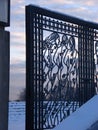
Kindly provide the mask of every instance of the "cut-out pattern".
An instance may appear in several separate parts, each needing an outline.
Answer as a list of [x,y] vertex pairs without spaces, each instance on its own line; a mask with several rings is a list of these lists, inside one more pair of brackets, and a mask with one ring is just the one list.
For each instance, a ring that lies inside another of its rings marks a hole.
[[76,48],[75,39],[73,36],[69,36],[65,34],[63,35],[58,34],[60,33],[53,32],[44,40],[43,47],[43,61],[44,81],[43,86],[44,90],[43,94],[44,96],[44,100],[46,101],[44,105],[45,107],[44,113],[45,125],[47,125],[51,127],[53,127],[63,120],[66,116],[68,116],[71,111],[75,111],[78,106],[78,101],[77,97],[78,93],[78,86],[79,88],[78,79],[78,51]]

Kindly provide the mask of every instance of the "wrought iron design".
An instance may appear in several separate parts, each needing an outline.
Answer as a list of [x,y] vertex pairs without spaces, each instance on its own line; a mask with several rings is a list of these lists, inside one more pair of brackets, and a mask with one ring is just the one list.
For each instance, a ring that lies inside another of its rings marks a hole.
[[[74,92],[75,90],[73,89],[77,87],[78,69],[78,52],[75,47],[75,38],[71,36],[69,36],[65,34],[60,37],[60,35],[59,34],[54,32],[44,40],[43,45],[43,66],[44,76],[43,74],[44,80],[44,85],[43,83],[44,90],[44,94],[45,100],[59,100],[64,100],[73,99],[75,95]],[[72,88],[72,93],[71,91]],[[70,94],[65,94],[68,93]]]
[[79,106],[77,97],[79,85],[79,81],[78,76],[79,78],[78,71],[78,52],[76,48],[75,38],[73,36],[65,35],[67,34],[60,35],[60,34],[56,32],[52,32],[43,42],[43,68],[44,76],[43,74],[44,80],[43,86],[44,90],[44,98],[43,100],[47,102],[44,102],[45,109],[44,110],[44,117],[43,115],[44,121],[44,128],[52,128],[61,122],[67,116],[72,112],[74,112]]
[[[95,62],[98,57],[97,45],[98,47],[98,25],[90,22],[88,22],[72,17],[55,12],[50,11],[42,8],[30,5],[26,7],[26,65],[26,83],[27,87],[26,96],[26,130],[35,130],[52,129],[57,125],[64,119],[73,112],[80,106],[92,97],[95,93],[95,83],[97,79],[95,75],[96,69],[95,71],[94,54],[95,52]],[[95,45],[95,50],[94,48]]]
[[94,45],[95,45],[94,48],[94,60],[95,58],[94,62],[95,66],[94,71],[94,75],[95,89],[95,94],[98,94],[98,41],[96,41]]

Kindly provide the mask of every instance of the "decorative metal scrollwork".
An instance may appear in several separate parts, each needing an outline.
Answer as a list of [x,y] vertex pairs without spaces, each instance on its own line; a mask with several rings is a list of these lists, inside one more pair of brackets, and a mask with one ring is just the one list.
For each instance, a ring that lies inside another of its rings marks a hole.
[[76,46],[75,39],[73,36],[71,36],[64,34],[63,35],[56,32],[53,32],[44,40],[43,45],[43,62],[44,80],[43,84],[44,90],[43,94],[44,96],[44,108],[45,106],[44,113],[44,125],[46,128],[53,127],[58,124],[67,116],[68,116],[71,111],[75,111],[78,106],[78,99],[77,99],[79,83],[78,85],[78,51]]
[[95,76],[95,80],[94,78],[95,82],[95,93],[98,94],[98,41],[96,41],[95,44],[95,55],[94,53],[95,57],[95,62],[94,60],[95,68],[95,72],[94,70]]
[[95,46],[95,53],[97,61],[97,65],[98,63],[98,41],[96,41]]

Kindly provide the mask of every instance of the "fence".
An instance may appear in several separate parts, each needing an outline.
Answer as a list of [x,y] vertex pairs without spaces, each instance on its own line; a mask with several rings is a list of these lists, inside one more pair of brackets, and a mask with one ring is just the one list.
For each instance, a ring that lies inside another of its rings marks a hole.
[[57,125],[80,106],[92,97],[95,93],[95,88],[97,84],[97,73],[98,45],[98,24],[93,23],[81,20],[77,18],[71,17],[70,16],[47,10],[33,5],[26,6],[26,85],[27,89],[26,94],[26,130],[35,130],[52,129]]

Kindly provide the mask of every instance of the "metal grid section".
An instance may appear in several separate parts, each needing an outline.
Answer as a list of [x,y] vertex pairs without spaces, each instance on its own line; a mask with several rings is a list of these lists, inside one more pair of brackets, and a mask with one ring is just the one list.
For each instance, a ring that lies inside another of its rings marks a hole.
[[86,27],[80,26],[79,27],[79,69],[80,67],[79,72],[79,89],[80,103],[81,105],[91,98],[94,94],[95,91],[94,86],[94,29]]
[[96,74],[98,59],[98,25],[93,23],[84,21],[79,19],[62,14],[44,9],[33,5],[26,6],[26,85],[27,89],[26,94],[26,130],[35,130],[52,129],[78,108],[89,99],[94,96],[95,92],[95,88],[97,88],[97,72]]

